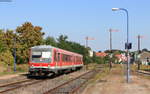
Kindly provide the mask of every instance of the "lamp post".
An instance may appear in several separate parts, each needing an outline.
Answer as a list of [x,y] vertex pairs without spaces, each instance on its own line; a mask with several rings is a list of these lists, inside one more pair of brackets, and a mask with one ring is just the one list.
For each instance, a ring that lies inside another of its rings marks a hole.
[[129,79],[130,73],[130,65],[129,52],[130,47],[128,46],[130,46],[129,41],[129,18],[127,9],[121,8],[112,8],[112,11],[117,11],[122,10],[126,12],[127,18],[127,41],[126,39],[127,42],[125,46],[127,47],[125,47],[127,50],[127,83],[131,82],[130,81],[130,77]]

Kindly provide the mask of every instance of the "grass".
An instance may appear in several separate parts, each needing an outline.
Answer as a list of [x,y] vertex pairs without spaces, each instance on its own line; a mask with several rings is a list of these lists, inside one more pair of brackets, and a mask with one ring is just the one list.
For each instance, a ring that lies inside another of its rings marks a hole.
[[[149,71],[150,71],[150,66],[144,65],[140,65],[140,70]],[[134,72],[136,72],[138,67],[137,65],[131,65],[131,70]],[[150,76],[145,76],[147,75],[143,76],[145,75],[139,75],[140,77],[145,78],[150,80]]]
[[147,65],[141,65],[140,68],[141,70],[150,71],[150,65],[145,66]]
[[94,85],[96,83],[98,83],[96,82],[103,79],[101,78],[103,78],[109,74],[110,72],[109,65],[105,65],[107,64],[103,65],[104,67],[102,71],[97,73],[91,80],[90,79],[86,85],[89,84]]
[[[140,70],[150,71],[150,65],[140,65]],[[134,64],[135,65],[131,65],[131,69],[134,71],[137,71],[138,67],[138,66]]]
[[0,76],[8,75],[12,74],[16,74],[26,72],[28,71],[28,64],[18,64],[20,65],[16,65],[16,71],[15,73],[13,68],[15,67],[11,66],[8,68],[10,68],[8,72],[8,70],[6,70],[2,72],[0,72]]

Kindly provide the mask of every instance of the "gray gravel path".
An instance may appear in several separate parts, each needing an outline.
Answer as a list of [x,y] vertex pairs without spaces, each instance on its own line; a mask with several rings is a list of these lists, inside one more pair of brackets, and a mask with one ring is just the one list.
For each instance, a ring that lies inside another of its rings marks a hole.
[[86,72],[85,70],[79,70],[81,71],[74,72],[66,75],[62,75],[58,77],[52,78],[51,78],[40,83],[34,84],[26,87],[22,87],[13,91],[5,93],[6,94],[42,94],[50,89],[51,89],[65,82],[69,81],[69,80],[78,76]]

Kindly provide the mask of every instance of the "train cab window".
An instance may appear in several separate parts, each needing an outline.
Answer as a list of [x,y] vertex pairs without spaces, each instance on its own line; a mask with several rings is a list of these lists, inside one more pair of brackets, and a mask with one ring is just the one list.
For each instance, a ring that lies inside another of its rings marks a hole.
[[43,55],[42,54],[41,52],[32,52],[32,58],[39,58]]
[[31,61],[36,63],[40,62],[39,63],[43,62],[41,63],[46,63],[51,62],[51,56],[52,58],[51,51],[32,51],[31,57]]

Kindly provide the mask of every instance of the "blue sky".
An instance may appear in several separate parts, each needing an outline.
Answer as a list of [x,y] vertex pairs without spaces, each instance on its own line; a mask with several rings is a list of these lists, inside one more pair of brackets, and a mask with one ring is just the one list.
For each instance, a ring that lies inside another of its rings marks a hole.
[[142,47],[141,45],[141,48],[148,48],[150,51],[150,45],[149,47],[150,41],[150,4],[149,6],[150,2],[149,0],[12,0],[12,2],[10,3],[6,3],[0,2],[0,28],[3,29],[16,29],[16,27],[21,25],[22,24],[27,21],[32,22],[34,26],[35,25],[41,26],[44,29],[41,31],[46,33],[45,37],[49,35],[49,36],[53,36],[55,38],[62,34],[69,36],[69,40],[77,42],[83,44],[81,45],[85,45],[85,37],[87,36],[95,38],[95,40],[90,40],[89,42],[89,46],[95,51],[104,50],[109,49],[109,31],[108,33],[109,28],[116,29],[120,30],[118,31],[120,32],[113,32],[113,49],[124,49],[124,44],[126,40],[126,16],[124,12],[122,11],[112,11],[111,8],[115,7],[119,7],[128,9],[129,13],[129,26],[130,40],[133,44],[133,49],[131,50],[137,50],[137,40],[136,36],[139,34],[145,37],[141,40]]

